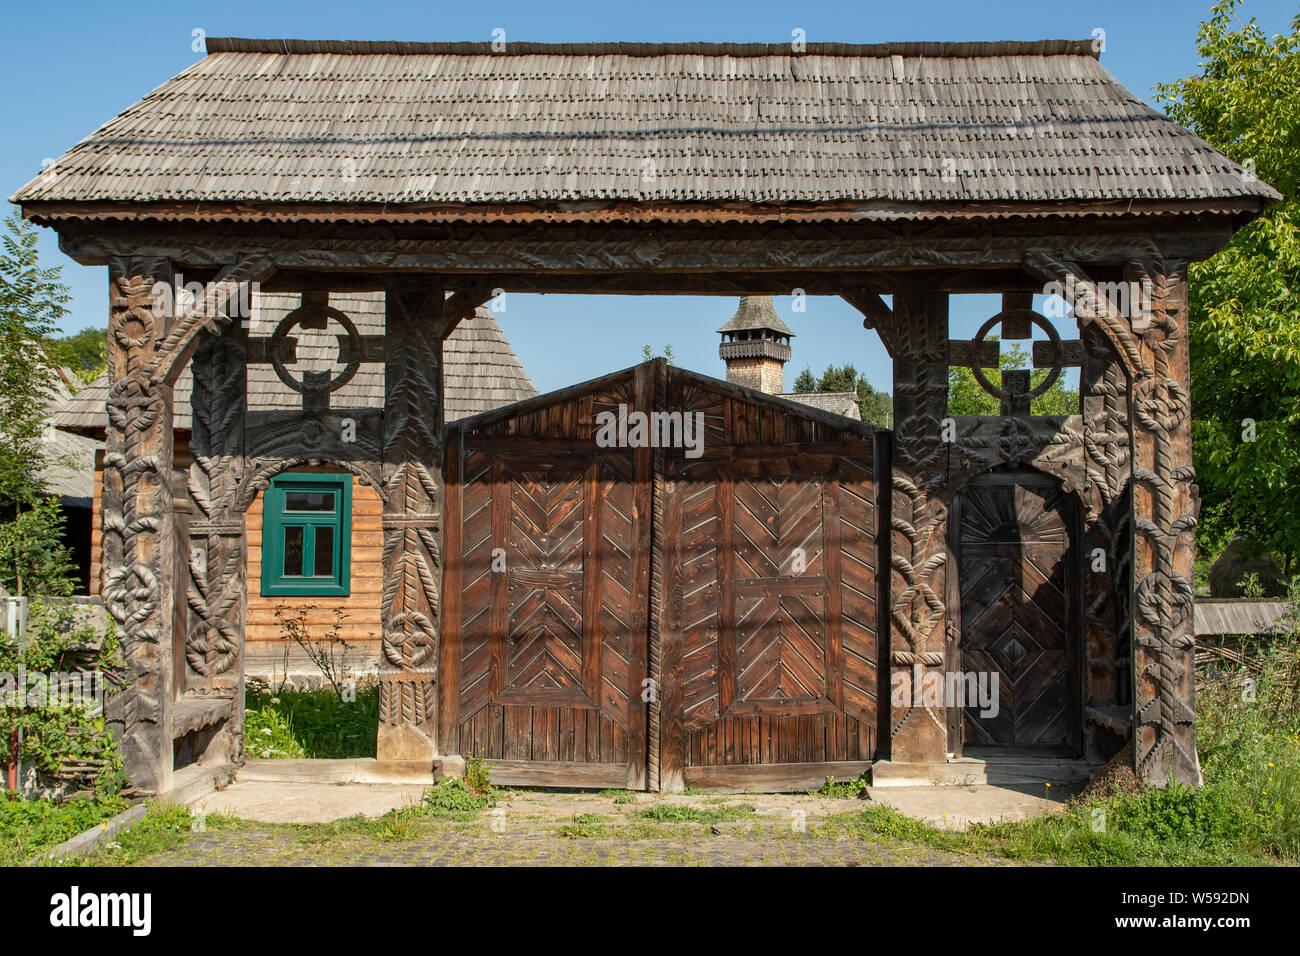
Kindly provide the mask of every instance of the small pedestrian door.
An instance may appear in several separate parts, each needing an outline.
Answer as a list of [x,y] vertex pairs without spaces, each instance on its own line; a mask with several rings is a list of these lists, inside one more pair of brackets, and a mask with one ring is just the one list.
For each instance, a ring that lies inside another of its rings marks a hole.
[[970,692],[956,713],[960,715],[960,736],[955,747],[1026,747],[1078,752],[1081,717],[1079,681],[1078,586],[1074,543],[1077,517],[1073,498],[1051,479],[1034,471],[989,474],[973,481],[960,495],[954,524],[959,535],[960,637],[957,659],[968,688],[983,684],[995,693],[992,707]]

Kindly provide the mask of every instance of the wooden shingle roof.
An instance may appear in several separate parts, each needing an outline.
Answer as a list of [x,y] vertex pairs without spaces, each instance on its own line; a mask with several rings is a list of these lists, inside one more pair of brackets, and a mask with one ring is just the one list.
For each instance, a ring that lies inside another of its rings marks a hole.
[[[444,342],[444,418],[448,422],[538,395],[537,391],[489,309],[480,307],[472,317],[462,320]],[[102,436],[107,420],[108,379],[105,373],[63,403],[51,417],[56,428]],[[248,409],[254,411],[302,408],[302,396],[281,382],[270,363],[248,365]],[[353,379],[329,397],[335,408],[383,408],[384,370],[382,362],[363,362]],[[361,335],[381,335],[384,329],[384,301],[382,293],[335,293],[329,303],[349,316]],[[298,333],[297,361],[290,372],[338,370],[336,341],[332,333],[312,334]],[[268,293],[261,295],[251,336],[269,335],[283,317],[300,304],[296,295]],[[175,384],[173,422],[177,430],[191,429],[190,397],[193,377],[187,366]]]
[[737,310],[723,326],[716,330],[719,334],[768,329],[793,338],[794,334],[778,316],[772,296],[741,296]]
[[807,406],[847,417],[858,421],[862,420],[857,393],[848,391],[822,392],[784,393],[778,397]]
[[80,142],[12,198],[21,204],[114,204],[161,204],[150,215],[190,218],[209,214],[188,204],[277,204],[278,213],[302,218],[386,203],[385,214],[500,215],[482,204],[609,202],[636,204],[803,204],[857,218],[940,215],[982,203],[1000,215],[1056,202],[1109,203],[1099,211],[1124,215],[1128,203],[1177,201],[1208,211],[1276,201],[1278,193],[1128,91],[1102,67],[1089,41],[887,45],[810,44],[798,54],[787,45],[509,44],[499,53],[489,45],[209,39],[207,55]]

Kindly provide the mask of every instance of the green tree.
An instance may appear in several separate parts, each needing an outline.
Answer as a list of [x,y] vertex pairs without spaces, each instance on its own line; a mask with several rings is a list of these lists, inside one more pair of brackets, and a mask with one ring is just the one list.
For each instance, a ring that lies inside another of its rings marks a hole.
[[[663,356],[666,360],[668,365],[675,365],[675,358],[673,348],[670,344],[666,344],[664,350]],[[656,357],[652,348],[649,344],[643,345],[642,354],[644,361],[650,361]]]
[[89,383],[107,368],[107,344],[106,329],[87,328],[75,334],[54,339],[52,344],[55,356],[59,364],[70,369],[82,382]]
[[886,428],[892,427],[892,401],[889,393],[875,389],[864,374],[859,374],[852,363],[841,366],[828,365],[820,378],[816,378],[807,366],[797,376],[794,385],[794,393],[825,392],[855,392],[862,420]]
[[38,262],[35,228],[13,213],[4,222],[6,232],[0,252],[0,584],[12,593],[33,594],[70,591],[66,572],[71,566],[61,540],[62,520],[57,501],[44,496],[42,472],[47,460],[42,438],[47,410],[57,378],[57,363],[49,338],[66,314],[70,293],[60,280],[60,268],[43,269]]
[[1252,19],[1242,25],[1235,15],[1236,3],[1232,0],[1214,5],[1198,33],[1199,74],[1156,87],[1171,116],[1279,191],[1284,199],[1234,235],[1230,245],[1213,259],[1189,266],[1194,462],[1203,505],[1197,539],[1202,551],[1213,553],[1233,534],[1242,533],[1254,548],[1274,551],[1289,575],[1300,552],[1300,162],[1300,14],[1292,21],[1290,34],[1267,36]]
[[[949,369],[947,414],[955,416],[972,415],[1000,415],[1000,401],[981,386],[969,367],[953,367]],[[1077,392],[1066,388],[1060,376],[1047,391],[1030,402],[1030,413],[1034,415],[1070,415],[1079,413],[1079,402]],[[1001,387],[1002,370],[1029,368],[1030,356],[1021,346],[1015,344],[999,355],[999,370],[986,370],[985,375],[991,384]],[[1049,373],[1048,369],[1031,370],[1030,378],[1031,388],[1039,386]]]

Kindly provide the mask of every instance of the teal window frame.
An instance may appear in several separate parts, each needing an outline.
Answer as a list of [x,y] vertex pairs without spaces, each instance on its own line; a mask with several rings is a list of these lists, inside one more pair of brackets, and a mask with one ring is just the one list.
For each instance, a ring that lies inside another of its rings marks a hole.
[[[350,557],[352,476],[348,474],[291,473],[276,476],[264,492],[261,593],[265,596],[350,596]],[[315,569],[315,548],[317,528],[333,528],[332,575],[285,575],[285,529],[302,529],[302,569]],[[288,511],[285,499],[290,492],[334,493],[334,504],[330,511]]]

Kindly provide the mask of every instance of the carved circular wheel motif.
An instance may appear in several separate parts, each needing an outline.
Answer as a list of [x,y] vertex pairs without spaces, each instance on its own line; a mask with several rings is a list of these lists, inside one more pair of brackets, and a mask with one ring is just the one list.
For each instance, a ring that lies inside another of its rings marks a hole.
[[273,333],[272,339],[278,342],[287,338],[289,331],[320,309],[326,319],[332,318],[342,326],[349,338],[349,361],[345,368],[324,385],[320,387],[309,387],[304,380],[293,379],[283,361],[278,347],[271,349],[271,362],[277,375],[284,384],[299,393],[316,392],[334,392],[348,383],[355,375],[361,363],[361,337],[354,323],[346,314],[330,306],[303,305],[284,316]]
[[[972,363],[972,371],[977,381],[986,392],[1002,401],[1009,402],[1015,399],[1029,401],[1045,393],[1055,382],[1061,373],[1065,356],[1064,346],[1058,332],[1045,318],[1030,310],[1022,310],[1032,323],[1044,331],[1053,347],[1052,368],[1044,380],[1037,386],[1022,394],[1012,394],[990,382],[977,362]],[[990,318],[983,323],[972,342],[977,346],[983,342],[985,337],[994,325],[1002,323],[1003,315],[999,314]]]

